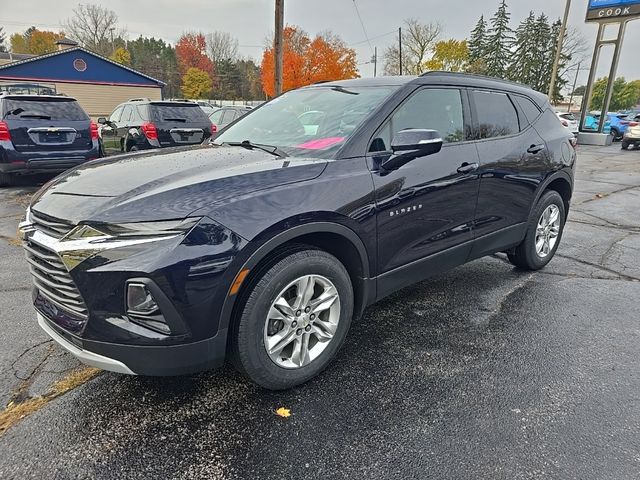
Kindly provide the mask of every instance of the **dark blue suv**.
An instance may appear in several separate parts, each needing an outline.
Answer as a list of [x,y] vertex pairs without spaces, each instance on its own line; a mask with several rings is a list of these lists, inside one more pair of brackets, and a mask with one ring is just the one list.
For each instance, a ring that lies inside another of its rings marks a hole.
[[98,129],[75,99],[70,97],[53,95],[28,95],[0,93],[0,187],[11,185],[17,175],[25,175],[44,172],[59,173],[92,159],[99,158]]
[[[497,252],[506,252],[510,261],[521,269],[540,270],[551,260],[559,246],[572,195],[576,158],[573,136],[561,124],[546,97],[524,86],[476,76],[433,72],[421,76],[347,80],[315,85],[288,92],[257,108],[225,128],[209,145],[138,152],[95,161],[61,176],[35,195],[20,228],[35,285],[33,296],[39,324],[57,342],[86,363],[117,372],[145,375],[176,375],[220,366],[226,358],[255,382],[270,389],[287,388],[309,380],[327,366],[343,343],[351,322],[368,306],[397,290],[464,263]],[[313,122],[300,123],[302,113],[316,111]]]

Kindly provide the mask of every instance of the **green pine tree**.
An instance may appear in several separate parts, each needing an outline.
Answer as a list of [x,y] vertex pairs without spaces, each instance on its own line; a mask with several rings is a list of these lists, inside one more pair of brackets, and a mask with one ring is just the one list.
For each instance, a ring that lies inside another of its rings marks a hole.
[[511,55],[511,47],[513,42],[512,31],[509,25],[510,14],[507,10],[506,0],[502,0],[496,13],[490,20],[491,27],[487,37],[487,47],[486,56],[487,74],[492,76],[505,78]]
[[469,60],[473,62],[483,58],[487,48],[487,24],[482,14],[471,34],[468,44],[469,52]]
[[519,82],[530,86],[534,81],[537,70],[535,62],[535,54],[532,49],[531,46],[535,39],[535,32],[536,20],[534,12],[532,10],[526,19],[522,21],[515,32],[514,47],[507,72],[507,77],[511,80]]

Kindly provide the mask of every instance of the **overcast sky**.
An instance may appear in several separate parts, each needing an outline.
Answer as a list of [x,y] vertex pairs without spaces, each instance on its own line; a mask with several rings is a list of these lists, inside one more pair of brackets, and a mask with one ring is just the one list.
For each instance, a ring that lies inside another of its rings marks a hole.
[[[273,30],[273,0],[147,0],[135,2],[128,0],[111,0],[99,3],[117,12],[121,25],[127,29],[130,39],[140,35],[161,37],[173,44],[182,32],[196,30],[206,33],[216,30],[229,31],[239,39],[242,54],[260,60],[264,40]],[[497,10],[498,0],[356,0],[364,24],[372,45],[378,47],[380,57],[385,48],[397,39],[395,32],[405,18],[414,17],[423,22],[439,22],[443,27],[443,38],[466,38],[482,13],[488,18]],[[285,23],[301,26],[311,35],[328,29],[338,34],[357,51],[361,76],[373,76],[372,65],[362,63],[370,61],[372,52],[358,19],[353,0],[285,0]],[[72,12],[78,1],[62,0],[29,2],[12,0],[0,0],[0,24],[9,33],[22,31],[32,24],[41,29],[59,29],[62,23]],[[640,78],[640,63],[637,58],[640,45],[640,19],[629,24],[618,74],[631,79]],[[513,28],[533,8],[536,13],[544,12],[554,20],[562,15],[565,2],[561,0],[509,0]],[[589,47],[589,59],[595,40],[598,25],[584,23],[587,0],[572,0],[570,24],[580,29]],[[606,75],[611,54],[605,54],[598,70],[598,76]],[[587,61],[578,83],[585,83],[589,61]]]

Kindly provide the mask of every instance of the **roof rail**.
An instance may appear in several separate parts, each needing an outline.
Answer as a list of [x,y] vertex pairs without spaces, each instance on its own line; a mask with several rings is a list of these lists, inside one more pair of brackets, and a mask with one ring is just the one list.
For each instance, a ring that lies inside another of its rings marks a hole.
[[150,98],[144,97],[140,97],[142,98],[132,98],[127,101],[132,102],[138,102],[147,101],[151,101]]
[[434,76],[456,76],[470,78],[475,78],[483,80],[487,80],[522,87],[529,89],[532,87],[518,82],[513,81],[490,76],[486,75],[470,73],[459,72],[441,71],[435,71],[435,70],[420,74],[419,77]]

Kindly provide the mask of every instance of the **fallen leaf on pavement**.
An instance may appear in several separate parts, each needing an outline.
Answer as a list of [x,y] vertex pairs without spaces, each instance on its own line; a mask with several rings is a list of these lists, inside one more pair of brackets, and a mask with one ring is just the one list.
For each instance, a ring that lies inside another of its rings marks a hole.
[[281,407],[277,409],[275,413],[279,416],[285,418],[290,417],[291,415],[291,413],[289,409],[282,407]]

